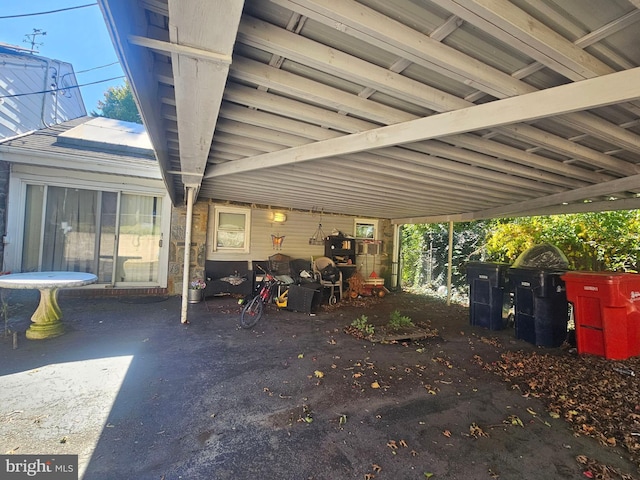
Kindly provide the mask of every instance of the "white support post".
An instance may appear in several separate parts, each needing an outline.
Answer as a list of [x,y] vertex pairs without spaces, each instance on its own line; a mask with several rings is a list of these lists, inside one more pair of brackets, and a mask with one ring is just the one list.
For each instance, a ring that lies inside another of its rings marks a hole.
[[189,272],[192,222],[194,194],[194,187],[186,187],[186,191],[187,195],[186,204],[187,209],[186,214],[185,237],[184,253],[183,274],[182,298],[181,311],[181,323],[185,324],[189,323],[187,316],[188,302]]
[[450,221],[449,224],[448,253],[448,260],[447,283],[447,305],[449,306],[451,303],[452,279],[452,269],[453,247],[453,229],[454,225],[453,221]]
[[400,286],[400,267],[401,263],[400,254],[401,229],[401,225],[395,224],[393,227],[393,243],[392,264],[391,287],[394,289],[398,289]]

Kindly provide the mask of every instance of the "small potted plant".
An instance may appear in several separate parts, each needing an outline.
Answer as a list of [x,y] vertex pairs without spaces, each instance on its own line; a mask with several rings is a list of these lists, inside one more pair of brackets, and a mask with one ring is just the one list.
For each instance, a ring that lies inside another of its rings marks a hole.
[[188,303],[199,303],[203,298],[204,290],[207,284],[201,279],[197,279],[190,282],[188,292]]

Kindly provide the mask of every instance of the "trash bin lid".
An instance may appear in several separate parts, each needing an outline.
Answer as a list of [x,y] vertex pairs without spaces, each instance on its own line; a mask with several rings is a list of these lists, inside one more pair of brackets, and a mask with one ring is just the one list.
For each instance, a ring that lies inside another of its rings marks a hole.
[[529,267],[562,270],[568,270],[568,260],[561,250],[556,246],[549,244],[540,244],[532,247],[524,251],[516,260],[513,265],[514,268]]
[[576,271],[570,271],[563,274],[563,279],[566,280],[582,282],[605,283],[619,283],[627,275],[638,275],[636,274],[629,274],[622,272],[614,272]]

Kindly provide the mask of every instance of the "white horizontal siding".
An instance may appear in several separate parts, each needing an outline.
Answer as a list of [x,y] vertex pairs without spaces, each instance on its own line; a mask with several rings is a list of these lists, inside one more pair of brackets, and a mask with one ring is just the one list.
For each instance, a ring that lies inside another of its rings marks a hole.
[[[251,230],[250,253],[213,252],[210,244],[207,248],[207,260],[253,260],[262,261],[276,253],[287,255],[294,259],[300,258],[307,259],[324,255],[324,245],[310,245],[309,240],[316,232],[321,222],[324,235],[329,235],[336,230],[349,235],[354,235],[354,217],[333,215],[320,215],[316,213],[273,209],[275,210],[252,208],[251,213]],[[273,248],[271,235],[284,236],[282,247],[279,251]],[[273,212],[281,212],[288,216],[285,223],[273,223]],[[212,241],[212,218],[210,218],[208,243]]]
[[[287,216],[287,221],[281,224],[275,223],[271,220],[274,211],[268,210],[253,210],[252,215],[251,250],[253,259],[266,259],[275,253],[281,253],[289,256],[293,259],[298,258],[310,259],[310,258],[324,255],[324,245],[310,245],[309,240],[316,232],[321,221],[325,235],[329,235],[335,229],[347,234],[353,234],[353,218],[342,216],[316,215],[309,213],[301,212],[283,211]],[[281,250],[274,250],[271,235],[285,236]]]
[[0,55],[0,94],[3,98],[0,104],[0,139],[40,129],[59,123],[86,115],[79,88],[70,88],[54,93],[34,93],[55,88],[70,87],[77,84],[71,64],[58,61],[34,58],[22,55]]

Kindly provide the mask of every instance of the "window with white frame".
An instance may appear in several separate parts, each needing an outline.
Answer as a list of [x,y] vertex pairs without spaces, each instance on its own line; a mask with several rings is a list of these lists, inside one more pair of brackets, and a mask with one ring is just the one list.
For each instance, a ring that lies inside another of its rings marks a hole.
[[381,241],[377,240],[378,234],[378,220],[362,219],[355,219],[354,224],[354,231],[356,239],[356,255],[378,255],[381,250]]
[[378,221],[369,219],[355,219],[354,224],[354,231],[356,239],[362,239],[373,240],[377,239]]
[[213,251],[222,252],[249,252],[250,244],[250,236],[251,210],[247,208],[224,206],[212,206],[213,212],[211,216],[213,225],[211,247]]

